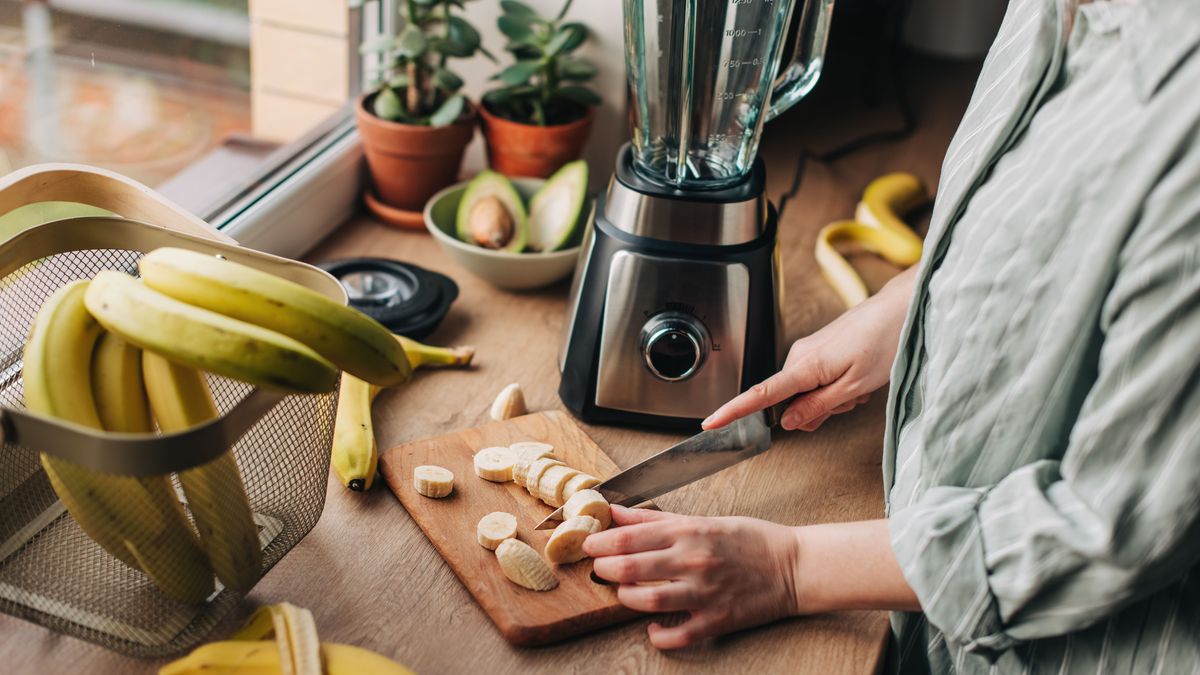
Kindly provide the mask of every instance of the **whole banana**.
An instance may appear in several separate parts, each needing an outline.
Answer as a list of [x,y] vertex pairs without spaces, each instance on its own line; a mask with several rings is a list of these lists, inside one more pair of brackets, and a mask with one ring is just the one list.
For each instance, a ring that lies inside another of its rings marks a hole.
[[[331,463],[342,484],[354,491],[370,490],[376,477],[378,461],[378,449],[372,422],[372,403],[383,389],[343,372],[339,394],[331,456]],[[471,363],[475,350],[469,346],[446,348],[426,345],[406,337],[395,336],[396,341],[401,345],[412,370],[428,366],[465,366]]]
[[[283,672],[279,650],[275,642],[231,640],[206,644],[196,649],[187,656],[164,666],[159,671],[159,675],[278,675]],[[412,671],[379,654],[366,649],[338,643],[322,642],[319,647],[325,675],[415,675]]]
[[331,363],[307,346],[282,334],[174,299],[156,291],[127,274],[114,271],[102,271],[90,282],[85,297],[87,308],[105,329],[115,333],[144,350],[155,352],[179,363],[265,388],[290,392],[319,393],[332,391],[336,384],[337,371]]
[[[56,493],[85,533],[111,554],[132,567],[142,570],[163,592],[182,602],[200,602],[213,591],[212,575],[167,477],[136,478],[103,474],[42,454],[41,462]],[[111,344],[95,354],[105,362],[93,365],[93,354],[102,330],[83,304],[89,282],[79,281],[63,287],[42,304],[22,358],[25,405],[31,411],[98,429],[102,428],[90,374],[120,371],[129,364],[129,354]],[[120,390],[120,381],[95,388],[95,392],[106,398],[102,406],[114,430],[147,431],[146,418],[136,419],[138,406],[130,403],[137,393]],[[128,417],[118,419],[120,409],[132,411]],[[140,394],[139,383],[131,387]]]
[[139,270],[147,286],[181,301],[284,334],[310,347],[350,374],[376,385],[391,386],[407,381],[411,373],[410,362],[390,331],[372,318],[301,285],[258,269],[206,254],[179,248],[160,248],[139,259]]
[[[210,463],[178,473],[179,479],[198,529],[209,563],[224,586],[246,594],[261,577],[262,559],[257,530],[241,475],[232,452],[228,451]],[[144,379],[152,410],[161,430],[165,433],[182,431],[215,418],[219,415],[204,375],[194,368],[174,363],[154,353],[145,352],[142,356],[140,377]]]

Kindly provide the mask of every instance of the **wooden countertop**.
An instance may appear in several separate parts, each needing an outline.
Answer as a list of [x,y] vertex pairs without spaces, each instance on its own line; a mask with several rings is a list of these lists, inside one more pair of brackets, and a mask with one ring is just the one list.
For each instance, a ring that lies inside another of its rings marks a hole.
[[[872,673],[879,669],[889,627],[883,612],[851,612],[786,620],[679,653],[659,653],[645,641],[646,619],[554,646],[520,650],[507,645],[385,486],[366,494],[350,493],[331,479],[325,510],[316,528],[267,575],[228,624],[236,624],[259,604],[287,601],[313,610],[323,640],[356,644],[384,653],[421,673],[649,673],[706,672]],[[524,295],[501,292],[457,269],[426,234],[396,231],[360,215],[312,252],[312,260],[368,255],[397,257],[449,274],[459,282],[462,296],[430,342],[477,345],[477,368],[471,371],[424,372],[405,388],[382,395],[375,407],[380,443],[385,446],[485,423],[492,396],[507,382],[521,382],[532,410],[560,409],[556,360],[564,323],[566,284]],[[664,509],[693,514],[755,516],[793,525],[881,517],[883,508],[880,463],[884,395],[880,392],[867,406],[830,420],[816,434],[784,433],[770,452],[656,500]],[[872,147],[830,166],[809,162],[801,190],[784,214],[780,234],[786,274],[785,314],[790,339],[811,333],[841,312],[840,302],[819,274],[812,253],[816,231],[829,221],[850,216],[862,188],[873,177],[891,170],[911,170],[935,186],[943,152],[962,112],[977,66],[924,65],[911,90],[921,118],[917,131],[902,141]],[[835,89],[770,124],[761,151],[769,167],[769,195],[779,195],[791,183],[798,147],[821,150],[872,128],[894,125],[894,111],[864,107],[848,114]],[[149,671],[159,664],[133,660],[4,615],[0,619],[0,659],[9,673],[86,671],[124,673]],[[623,467],[678,440],[681,436],[610,427],[584,426],[587,432]],[[873,288],[893,272],[884,264],[858,258]]]

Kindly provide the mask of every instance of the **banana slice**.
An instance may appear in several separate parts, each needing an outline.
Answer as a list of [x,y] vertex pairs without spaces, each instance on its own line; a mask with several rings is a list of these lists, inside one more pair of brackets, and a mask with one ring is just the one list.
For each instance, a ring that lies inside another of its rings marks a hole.
[[611,524],[611,514],[610,505],[599,492],[589,489],[584,489],[577,492],[568,499],[563,506],[564,520],[580,516],[588,516],[597,520],[601,529],[607,529]]
[[475,472],[479,477],[492,482],[507,482],[513,480],[513,467],[516,460],[514,453],[508,447],[490,447],[479,450],[474,456],[474,466]]
[[519,459],[523,459],[530,463],[543,458],[549,458],[554,456],[554,449],[552,445],[544,443],[532,441],[512,443],[509,448],[517,453]]
[[566,502],[578,492],[585,489],[589,489],[599,484],[601,481],[594,476],[581,472],[570,479],[563,488],[562,495],[563,502]]
[[537,490],[541,477],[546,470],[553,466],[565,466],[563,462],[550,458],[543,458],[532,462],[525,475],[525,479],[524,486],[532,495],[537,496],[536,490]]
[[480,545],[490,550],[495,550],[504,540],[515,538],[517,531],[517,519],[513,514],[500,511],[487,514],[477,524],[477,539]]
[[552,466],[545,471],[539,480],[536,496],[547,504],[555,508],[563,505],[562,495],[565,484],[580,472],[565,466]]
[[512,475],[512,481],[519,485],[524,486],[528,471],[530,467],[530,462],[518,457],[514,462],[511,473]]
[[533,548],[518,539],[504,539],[496,549],[496,556],[503,572],[513,582],[528,589],[536,591],[548,591],[558,586],[558,580],[553,571]]
[[528,411],[521,387],[519,383],[513,383],[506,386],[498,395],[491,407],[490,412],[491,418],[496,421],[502,421],[527,414]]
[[434,465],[422,465],[414,468],[414,487],[419,494],[433,498],[442,498],[448,496],[453,492],[454,484],[454,477],[452,472],[442,467]]
[[583,541],[591,534],[603,529],[597,519],[584,515],[569,517],[556,527],[545,547],[545,554],[547,559],[556,564],[574,563],[586,557],[582,549]]

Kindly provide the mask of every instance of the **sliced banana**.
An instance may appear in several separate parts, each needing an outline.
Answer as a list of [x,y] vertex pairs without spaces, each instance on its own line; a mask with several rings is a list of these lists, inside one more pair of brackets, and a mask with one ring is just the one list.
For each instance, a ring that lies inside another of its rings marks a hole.
[[489,447],[479,450],[474,456],[474,470],[479,477],[492,482],[507,482],[513,479],[513,468],[516,458],[512,450],[506,447]]
[[535,496],[542,474],[552,466],[565,466],[563,462],[550,458],[542,458],[531,463],[529,468],[525,475],[525,481],[523,485],[529,492]]
[[602,481],[594,476],[584,473],[579,473],[570,479],[563,488],[562,494],[562,498],[565,503],[580,490],[589,489],[599,484]]
[[563,512],[564,520],[580,516],[587,516],[595,519],[599,522],[601,529],[607,529],[611,524],[611,511],[609,503],[597,490],[584,489],[577,492],[568,499],[563,506]]
[[442,498],[448,496],[453,492],[454,484],[454,477],[452,472],[442,467],[434,465],[421,465],[414,468],[414,487],[419,494],[433,498]]
[[511,444],[509,447],[517,454],[519,459],[524,459],[530,463],[538,459],[554,457],[554,448],[552,445],[540,442],[530,441],[524,441]]
[[496,557],[505,575],[516,584],[534,591],[548,591],[558,586],[558,580],[553,571],[533,548],[520,540],[511,538],[503,540],[496,549]]
[[519,383],[513,383],[506,386],[498,395],[491,406],[490,415],[493,420],[501,421],[524,415],[528,412],[523,392]]
[[562,495],[565,484],[579,472],[566,466],[552,466],[545,471],[539,481],[536,496],[547,504],[555,508],[563,505]]
[[531,463],[519,457],[514,461],[511,473],[512,475],[512,481],[519,485],[524,486],[527,474]]
[[545,554],[547,559],[556,564],[574,563],[586,557],[582,549],[584,540],[591,534],[603,529],[597,519],[584,515],[569,517],[556,527],[545,547]]
[[495,550],[504,540],[514,538],[517,532],[517,519],[513,514],[500,511],[486,514],[479,522],[477,526],[477,539],[480,545],[490,550]]

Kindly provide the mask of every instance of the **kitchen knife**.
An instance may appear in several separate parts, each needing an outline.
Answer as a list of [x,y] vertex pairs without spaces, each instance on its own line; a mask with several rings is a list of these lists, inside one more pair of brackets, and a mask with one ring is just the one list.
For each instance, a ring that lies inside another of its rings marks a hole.
[[[770,432],[791,400],[774,407],[748,415],[722,428],[705,431],[654,455],[591,488],[598,491],[611,505],[634,506],[762,453],[770,447]],[[537,525],[536,530],[553,529],[561,518],[563,509],[561,507]]]

